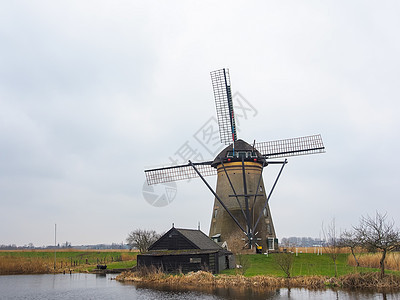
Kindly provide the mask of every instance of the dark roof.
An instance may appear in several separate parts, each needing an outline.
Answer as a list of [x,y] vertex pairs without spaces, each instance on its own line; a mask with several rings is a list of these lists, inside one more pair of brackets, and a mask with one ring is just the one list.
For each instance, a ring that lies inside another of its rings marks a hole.
[[187,229],[183,229],[175,228],[175,229],[194,244],[200,249],[205,250],[218,250],[222,249],[217,243],[212,240],[205,234],[201,231],[199,230]]
[[149,251],[145,253],[138,254],[139,257],[139,255],[148,256],[156,256],[175,255],[183,255],[206,254],[215,253],[217,252],[225,254],[225,253],[230,254],[232,253],[224,249],[220,248],[221,249],[205,250],[196,249],[182,250],[157,250]]
[[182,229],[173,227],[150,246],[148,250],[150,251],[167,250],[195,250],[193,249],[202,250],[219,250],[223,249],[217,243],[212,240],[205,234],[199,230],[189,229]]
[[[256,149],[246,142],[240,139],[238,139],[235,143],[235,151],[254,151],[258,158],[260,159],[264,159],[264,158],[260,152]],[[233,150],[233,144],[231,144],[221,151],[215,158],[211,165],[211,166],[216,168],[221,162],[220,163],[220,158],[223,159],[227,157],[227,152],[232,152]]]

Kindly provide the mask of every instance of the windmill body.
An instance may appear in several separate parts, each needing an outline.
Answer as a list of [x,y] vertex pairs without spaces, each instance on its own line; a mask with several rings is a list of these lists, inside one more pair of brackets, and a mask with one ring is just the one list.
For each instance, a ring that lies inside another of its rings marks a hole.
[[[237,139],[236,129],[229,73],[227,68],[211,72],[221,143],[228,145],[213,161],[193,163],[190,160],[188,164],[154,169],[145,170],[148,185],[200,177],[215,198],[212,213],[210,232],[210,237],[219,243],[227,242],[233,239],[242,243],[242,247],[266,250],[275,250],[279,248],[269,206],[269,201],[287,160],[275,160],[292,156],[326,152],[320,135],[316,135],[273,141],[255,143],[251,146],[243,140]],[[270,190],[266,190],[262,175],[264,168],[271,164],[277,164],[282,166]],[[217,185],[215,190],[208,183],[204,177],[217,174]]]
[[[235,157],[233,157],[232,145],[228,146],[217,156],[212,165],[217,169],[217,181],[216,192],[232,214],[239,222],[246,232],[242,232],[240,227],[236,225],[234,220],[215,198],[214,202],[210,227],[210,235],[216,242],[232,241],[232,239],[243,239],[243,247],[249,242],[245,238],[247,234],[251,234],[253,240],[253,244],[260,249],[276,250],[278,246],[278,242],[276,236],[262,175],[263,168],[266,167],[266,162],[260,153],[247,143],[241,140],[237,140],[235,144]],[[255,228],[255,222],[260,218],[260,221]]]

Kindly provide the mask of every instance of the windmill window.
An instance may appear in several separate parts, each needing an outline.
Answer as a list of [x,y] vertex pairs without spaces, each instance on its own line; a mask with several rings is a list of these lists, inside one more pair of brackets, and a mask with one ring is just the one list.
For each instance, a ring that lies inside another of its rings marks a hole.
[[267,238],[267,245],[269,250],[274,250],[275,248],[275,239],[273,238]]
[[217,214],[218,210],[216,208],[214,211],[214,218],[218,217],[217,216]]
[[217,234],[213,236],[212,235],[211,239],[216,242],[221,242],[221,234]]
[[235,153],[232,152],[234,151],[228,151],[226,157],[229,158],[257,158],[257,156],[255,152],[249,151],[235,151]]
[[264,208],[263,211],[263,215],[266,217],[268,217],[268,212],[267,208]]
[[261,192],[263,191],[263,190],[261,185],[259,188],[260,193]]

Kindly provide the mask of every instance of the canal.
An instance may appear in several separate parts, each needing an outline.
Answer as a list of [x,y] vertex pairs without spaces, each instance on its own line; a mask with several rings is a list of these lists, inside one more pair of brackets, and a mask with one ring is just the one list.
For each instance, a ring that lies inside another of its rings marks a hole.
[[190,288],[186,287],[170,288],[119,282],[114,279],[116,275],[109,275],[105,276],[90,274],[82,274],[78,273],[70,275],[57,274],[35,275],[24,275],[0,276],[0,299],[21,299],[25,300],[38,299],[133,299],[149,300],[151,299],[170,300],[175,299],[179,300],[192,299],[206,300],[211,299],[253,299],[257,300],[276,299],[393,299],[400,299],[400,293],[383,292],[353,291],[333,290],[329,289],[325,290],[312,290],[295,288],[291,289],[283,288],[276,289],[224,288]]

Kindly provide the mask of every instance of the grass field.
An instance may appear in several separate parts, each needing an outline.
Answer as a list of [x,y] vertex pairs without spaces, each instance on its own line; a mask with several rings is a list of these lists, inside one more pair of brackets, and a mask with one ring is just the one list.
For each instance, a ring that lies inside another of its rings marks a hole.
[[[292,276],[309,276],[313,275],[334,276],[334,265],[331,258],[327,255],[318,255],[311,253],[303,253],[294,258],[292,272]],[[248,267],[244,274],[245,276],[266,275],[284,277],[284,273],[275,262],[273,258],[275,254],[265,255],[256,254],[254,255],[246,255],[246,259],[248,259]],[[359,267],[357,268],[348,264],[348,260],[349,254],[344,253],[338,254],[337,263],[338,276],[359,272],[363,272],[380,271],[376,268]],[[232,269],[228,270],[224,270],[222,273],[231,275],[236,274],[236,270]],[[388,273],[396,273],[400,275],[400,272],[392,271],[387,270]]]
[[136,263],[137,252],[121,251],[95,251],[83,251],[70,249],[72,250],[60,251],[55,252],[53,251],[35,250],[27,251],[0,251],[0,274],[32,274],[56,272],[68,272],[72,270],[75,272],[86,272],[91,271],[99,264],[107,264],[107,269],[132,268]]
[[[329,287],[334,288],[384,290],[400,290],[400,271],[388,271],[385,277],[381,278],[379,269],[375,268],[358,267],[354,267],[347,264],[349,253],[340,253],[337,260],[338,277],[334,277],[334,265],[331,259],[328,255],[318,255],[311,253],[302,253],[294,257],[292,273],[290,278],[286,278],[285,274],[278,266],[274,257],[280,254],[270,254],[269,256],[257,254],[245,254],[240,259],[243,266],[248,265],[243,277],[238,269],[225,270],[216,276],[210,273],[202,271],[195,272],[191,272],[187,274],[165,274],[160,270],[156,268],[140,269],[133,272],[124,272],[115,278],[120,281],[128,281],[167,286],[188,286],[235,287],[261,289],[275,287],[295,287],[302,288],[323,289]],[[244,260],[248,259],[247,264]]]
[[[56,251],[56,268],[55,272],[89,272],[94,270],[97,264],[107,264],[107,269],[116,269],[131,268],[136,265],[136,259],[138,252],[121,251],[95,250],[82,251],[72,250]],[[0,275],[5,274],[29,274],[50,273],[54,272],[54,251],[35,250],[25,251],[0,251]],[[332,260],[327,254],[317,255],[309,252],[307,253],[299,253],[294,259],[291,276],[334,276],[334,266]],[[361,263],[361,267],[356,268],[352,258],[348,253],[342,253],[338,255],[337,264],[338,276],[354,273],[358,273],[375,271],[379,271],[379,254],[362,254],[358,257]],[[274,254],[266,255],[254,254],[244,255],[248,267],[244,274],[247,277],[259,275],[266,275],[280,277],[285,277],[284,273],[274,261]],[[400,275],[399,265],[400,257],[399,253],[393,253],[388,256],[388,262],[387,273],[394,273]],[[237,269],[225,270],[221,274],[233,275],[237,273]],[[391,271],[390,268],[398,271]]]

